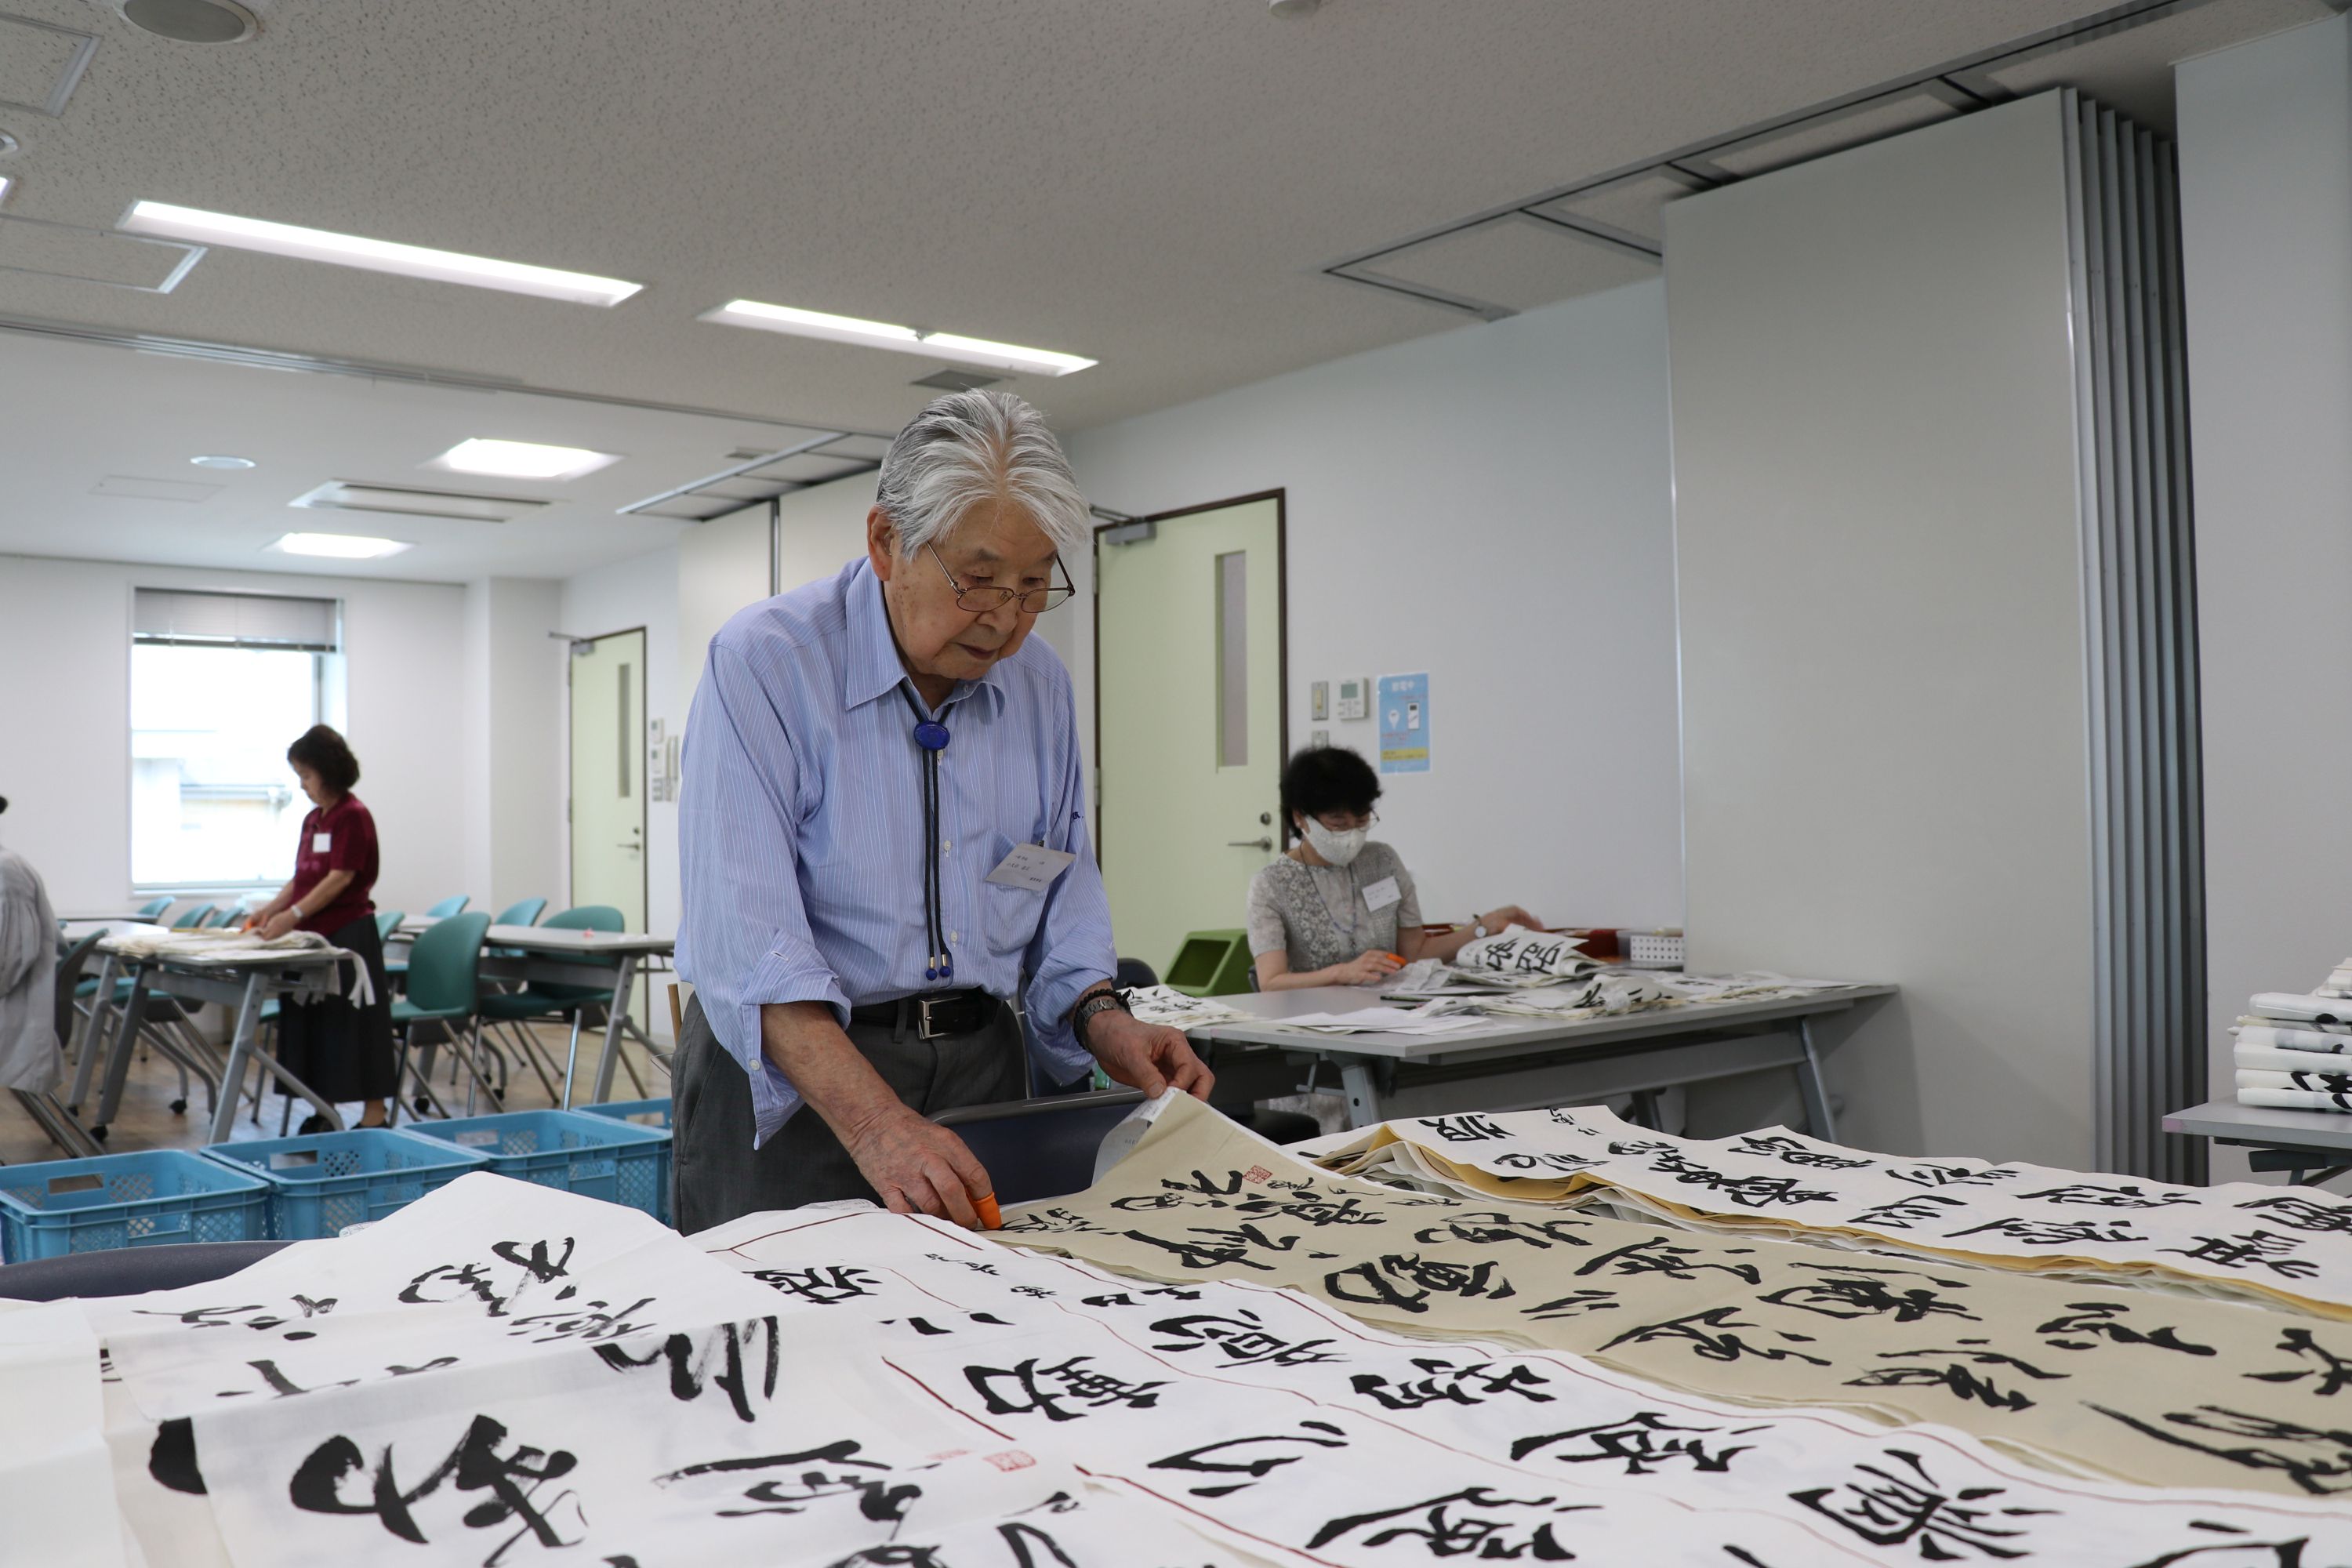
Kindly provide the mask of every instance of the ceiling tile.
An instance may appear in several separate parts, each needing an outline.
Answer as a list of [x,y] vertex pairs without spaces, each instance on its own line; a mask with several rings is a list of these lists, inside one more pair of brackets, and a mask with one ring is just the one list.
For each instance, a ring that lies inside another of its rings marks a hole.
[[1395,250],[1351,269],[1356,274],[1429,289],[1452,297],[1518,310],[1655,276],[1657,261],[1556,224],[1513,214]]

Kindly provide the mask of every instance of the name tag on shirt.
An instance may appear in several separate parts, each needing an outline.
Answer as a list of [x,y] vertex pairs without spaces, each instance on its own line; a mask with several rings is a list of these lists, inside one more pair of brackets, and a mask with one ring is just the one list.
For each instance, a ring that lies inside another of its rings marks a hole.
[[1017,844],[985,880],[991,884],[1043,892],[1074,862],[1076,855],[1030,844]]
[[322,854],[331,852],[331,834],[328,832],[319,832],[312,835],[312,852]]
[[1400,902],[1402,895],[1396,878],[1391,875],[1363,888],[1363,899],[1369,910],[1376,913]]

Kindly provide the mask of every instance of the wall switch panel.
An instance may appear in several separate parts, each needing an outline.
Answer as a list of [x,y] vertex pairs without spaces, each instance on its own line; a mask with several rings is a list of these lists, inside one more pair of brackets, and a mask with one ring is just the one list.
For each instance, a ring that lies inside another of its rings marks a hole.
[[1329,719],[1329,683],[1326,681],[1317,681],[1310,684],[1310,718],[1316,721],[1324,721]]
[[1370,709],[1370,681],[1367,679],[1351,679],[1339,681],[1337,717],[1342,721],[1360,721],[1369,717]]

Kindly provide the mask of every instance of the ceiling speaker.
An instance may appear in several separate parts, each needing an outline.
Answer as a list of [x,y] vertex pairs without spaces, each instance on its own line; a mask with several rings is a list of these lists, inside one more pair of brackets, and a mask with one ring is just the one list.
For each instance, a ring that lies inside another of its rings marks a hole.
[[242,42],[255,36],[260,27],[252,11],[232,0],[121,0],[121,10],[125,20],[149,33],[176,42],[213,45]]

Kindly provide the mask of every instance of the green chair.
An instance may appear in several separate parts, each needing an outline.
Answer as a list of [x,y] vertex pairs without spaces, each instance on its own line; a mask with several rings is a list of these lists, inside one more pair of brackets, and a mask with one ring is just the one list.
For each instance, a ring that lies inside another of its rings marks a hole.
[[193,907],[174,921],[172,929],[181,931],[203,929],[216,907],[209,902]]
[[492,925],[530,927],[537,924],[545,910],[548,900],[542,898],[532,898],[519,900],[509,905],[497,915],[492,921]]
[[141,907],[137,912],[140,920],[143,921],[152,921],[168,910],[174,900],[173,897],[167,895],[153,899]]
[[375,915],[380,942],[388,942],[406,917],[404,911],[394,910],[378,910]]
[[1253,964],[1245,930],[1234,929],[1190,931],[1165,973],[1164,984],[1188,996],[1202,997],[1236,994],[1252,989]]
[[458,895],[437,901],[429,907],[425,913],[427,917],[437,920],[456,915],[463,911],[470,902],[469,896]]
[[[489,994],[479,1000],[481,1016],[496,1025],[504,1025],[507,1037],[519,1042],[523,1057],[549,1089],[551,1101],[560,1099],[551,1076],[552,1062],[543,1062],[528,1024],[536,1019],[565,1020],[572,1026],[568,1061],[575,1062],[583,1023],[591,1010],[608,1008],[614,1003],[613,988],[531,983],[516,992]],[[626,930],[623,912],[612,906],[581,906],[561,911],[544,921],[544,929],[583,930],[618,933]],[[618,960],[590,960],[617,968]],[[644,1085],[637,1084],[642,1098]]]
[[198,929],[220,929],[228,926],[236,916],[236,910],[227,907],[217,907],[201,921]]
[[484,937],[490,922],[488,915],[458,913],[442,919],[416,937],[408,963],[406,994],[392,1003],[392,1021],[400,1037],[401,1061],[394,1081],[412,1077],[418,1092],[415,1103],[420,1115],[428,1105],[448,1114],[429,1088],[433,1046],[425,1047],[421,1064],[412,1068],[408,1058],[417,1025],[431,1024],[450,1041],[453,1053],[473,1077],[467,1098],[470,1115],[476,1089],[488,1092],[494,1110],[504,1110],[502,1100],[482,1077],[477,1060],[480,1030],[478,970]]

